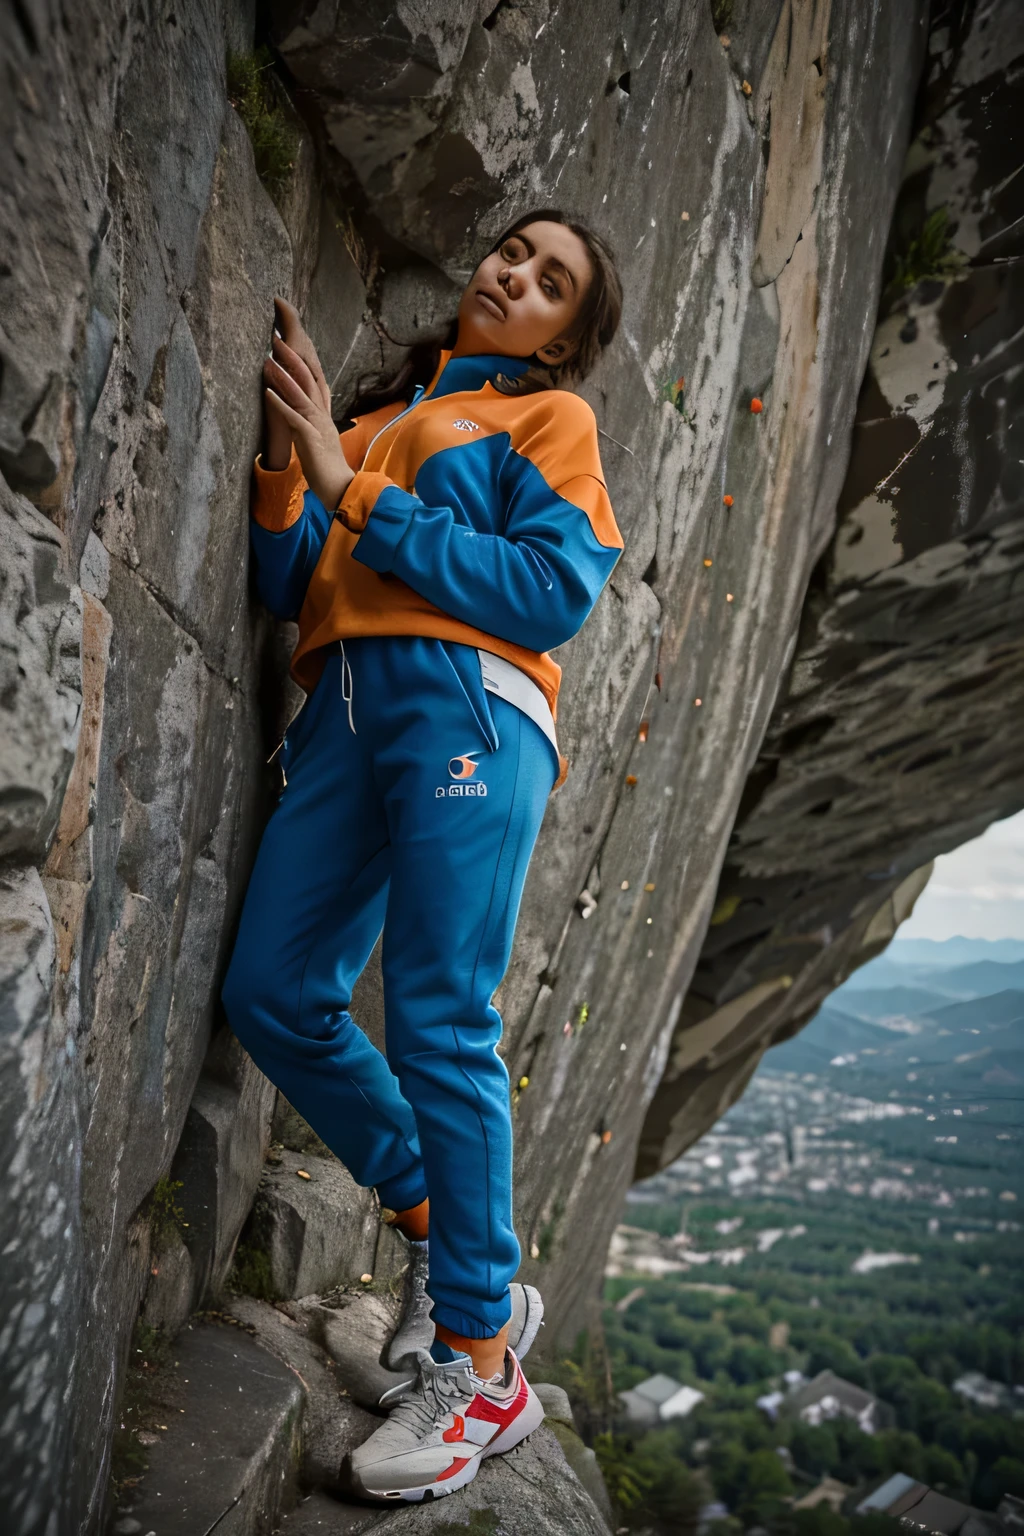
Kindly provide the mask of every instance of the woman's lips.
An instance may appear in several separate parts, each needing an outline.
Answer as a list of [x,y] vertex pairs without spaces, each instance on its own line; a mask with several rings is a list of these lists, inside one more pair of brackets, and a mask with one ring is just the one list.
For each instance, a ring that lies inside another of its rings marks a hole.
[[477,290],[475,296],[488,313],[498,319],[503,321],[506,316],[496,301],[489,295],[481,290]]

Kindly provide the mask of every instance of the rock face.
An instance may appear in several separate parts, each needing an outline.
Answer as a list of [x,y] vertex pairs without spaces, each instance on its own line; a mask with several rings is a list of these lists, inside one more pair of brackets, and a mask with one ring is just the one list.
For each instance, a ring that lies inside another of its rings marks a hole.
[[667,1065],[643,1126],[637,1172],[651,1173],[677,1156],[736,1099],[767,1046],[790,1037],[851,970],[884,947],[923,886],[931,860],[1024,806],[1024,482],[1019,451],[1022,283],[1019,267],[1024,191],[1006,178],[1007,132],[1015,117],[1013,81],[1024,57],[1024,28],[1017,8],[989,4],[939,17],[930,39],[923,103],[893,229],[890,266],[893,277],[871,349],[836,533],[811,582],[793,662],[742,800],[720,880],[715,911],[668,1050]]
[[[614,1213],[633,1174],[635,1148],[704,936],[729,831],[795,642],[807,579],[832,534],[858,391],[874,325],[884,251],[924,44],[923,8],[737,4],[723,43],[703,3],[623,13],[617,4],[451,5],[388,13],[388,26],[364,27],[348,5],[333,11],[303,1],[274,10],[272,33],[336,196],[346,199],[360,240],[348,239],[372,312],[398,268],[427,264],[461,280],[483,247],[522,208],[562,201],[608,233],[621,256],[627,296],[622,338],[583,390],[597,410],[607,479],[627,551],[587,628],[558,655],[566,673],[559,733],[573,769],[549,808],[525,894],[513,963],[498,996],[506,1022],[505,1054],[517,1092],[517,1210],[527,1278],[543,1288],[551,1321],[548,1343],[574,1334],[604,1258]],[[327,275],[315,271],[308,314],[333,379],[354,342],[322,318]],[[682,376],[687,384],[674,407],[668,389]]]
[[271,292],[291,281],[290,240],[255,174],[249,139],[224,97],[224,49],[250,45],[246,11],[190,4],[155,22],[144,7],[52,5],[0,9],[3,62],[0,299],[0,433],[2,576],[0,835],[5,858],[3,1092],[4,1195],[2,1336],[3,1508],[11,1531],[77,1531],[97,1522],[106,1497],[110,1435],[129,1336],[151,1267],[148,1197],[171,1168],[186,1122],[206,1124],[202,1180],[180,1196],[203,1250],[194,1255],[199,1282],[223,1269],[259,1178],[274,1093],[237,1048],[214,1053],[190,1112],[210,1038],[223,955],[265,805],[258,682],[267,626],[248,598],[246,473],[259,433],[256,385]]
[[[855,0],[735,0],[727,36],[717,36],[706,0],[626,8],[612,0],[442,0],[429,6],[274,0],[262,9],[275,50],[291,168],[269,197],[226,87],[226,55],[252,51],[255,25],[247,0],[185,0],[172,9],[56,1],[2,8],[0,250],[0,789],[3,1016],[0,1132],[5,1158],[0,1362],[2,1505],[17,1536],[98,1532],[108,1513],[109,1444],[136,1313],[170,1328],[220,1290],[262,1174],[276,1095],[221,1026],[215,1002],[245,881],[270,798],[267,774],[290,634],[260,613],[247,585],[247,480],[260,429],[259,371],[276,291],[301,305],[341,411],[358,377],[446,326],[466,274],[507,220],[525,207],[563,203],[612,238],[628,294],[621,337],[587,385],[626,551],[589,625],[559,656],[566,673],[558,731],[573,769],[550,806],[527,886],[513,963],[500,991],[517,1129],[516,1198],[526,1278],[544,1290],[552,1346],[575,1332],[593,1295],[637,1150],[654,1167],[698,1133],[777,1039],[898,920],[932,854],[1018,804],[1020,630],[1013,336],[1019,328],[1008,135],[994,131],[992,74],[1021,52],[1014,5],[981,0],[936,48],[906,215],[944,205],[967,269],[909,289],[882,322],[844,491],[857,397],[874,332],[885,249],[925,46],[924,5],[866,6]],[[519,1488],[525,1530],[602,1528],[551,1436]],[[383,1020],[375,961],[362,978],[354,1011],[378,1042]],[[470,1511],[493,1506],[513,1472],[494,1466],[474,1484]]]

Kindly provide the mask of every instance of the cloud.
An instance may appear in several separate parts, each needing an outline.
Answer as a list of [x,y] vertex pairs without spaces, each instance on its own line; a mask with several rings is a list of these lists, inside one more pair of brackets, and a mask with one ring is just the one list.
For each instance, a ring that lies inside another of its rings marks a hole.
[[901,927],[901,937],[926,937],[940,940],[957,935],[990,939],[1010,937],[1024,939],[1024,812],[991,825],[980,837],[937,859],[933,876],[908,922]]

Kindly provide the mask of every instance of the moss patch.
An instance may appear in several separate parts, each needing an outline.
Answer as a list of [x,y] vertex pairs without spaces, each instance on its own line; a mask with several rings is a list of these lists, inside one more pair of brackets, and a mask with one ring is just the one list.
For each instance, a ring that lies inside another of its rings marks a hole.
[[231,1270],[226,1281],[226,1290],[236,1294],[246,1294],[263,1301],[272,1302],[280,1299],[273,1283],[270,1258],[266,1251],[253,1242],[239,1242]]
[[447,1523],[431,1526],[434,1536],[497,1536],[499,1529],[499,1517],[497,1511],[485,1509],[477,1509],[471,1512],[469,1522]]
[[289,180],[298,148],[299,136],[280,104],[272,71],[274,63],[270,50],[265,47],[254,53],[228,55],[227,63],[227,88],[229,100],[243,121],[253,147],[256,171],[262,183],[272,196],[280,195]]
[[183,1235],[183,1229],[186,1224],[184,1210],[177,1202],[177,1192],[183,1188],[183,1181],[162,1177],[154,1186],[150,1196],[148,1210],[151,1232],[156,1249],[165,1249],[172,1245],[176,1237]]
[[902,248],[894,253],[889,290],[890,296],[895,296],[916,286],[919,282],[927,280],[945,280],[956,275],[965,265],[965,256],[953,246],[948,210],[941,206],[927,216],[917,233],[906,240]]
[[115,1503],[129,1489],[137,1485],[147,1469],[146,1445],[154,1443],[169,1421],[169,1414],[179,1412],[180,1388],[173,1374],[173,1342],[161,1329],[153,1328],[139,1320],[134,1328],[111,1448],[111,1489]]

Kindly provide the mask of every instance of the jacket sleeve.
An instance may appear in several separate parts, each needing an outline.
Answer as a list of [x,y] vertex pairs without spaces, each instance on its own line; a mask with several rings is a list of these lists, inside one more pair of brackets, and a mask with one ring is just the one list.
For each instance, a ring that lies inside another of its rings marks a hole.
[[[265,470],[258,455],[254,467],[250,542],[260,599],[276,618],[296,619],[329,533],[334,516],[307,486],[294,445],[289,464],[283,471]],[[402,401],[360,418],[338,438],[350,466],[358,471],[373,435],[402,408]]]
[[352,556],[380,574],[393,573],[443,611],[483,631],[535,651],[546,651],[574,637],[586,619],[622,553],[622,540],[615,523],[601,473],[594,415],[581,399],[561,393],[560,401],[542,397],[537,425],[503,459],[495,490],[504,508],[504,533],[484,535],[456,519],[451,507],[403,491],[382,473],[358,473],[340,504],[357,537]]

